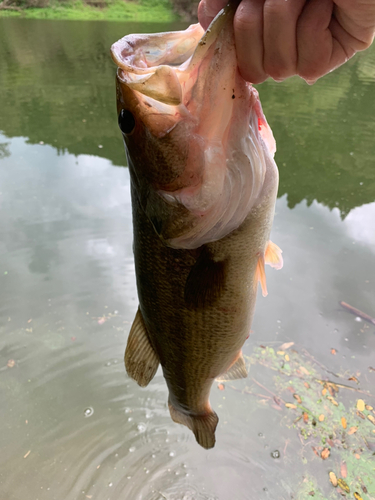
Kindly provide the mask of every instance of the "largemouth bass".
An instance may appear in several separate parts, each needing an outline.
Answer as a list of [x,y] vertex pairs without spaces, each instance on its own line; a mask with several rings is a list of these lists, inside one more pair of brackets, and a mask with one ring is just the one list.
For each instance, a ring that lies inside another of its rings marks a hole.
[[184,31],[146,35],[128,35],[112,45],[112,56],[117,65],[117,105],[119,125],[124,137],[131,181],[134,235],[134,252],[139,302],[139,308],[129,334],[125,355],[127,373],[143,387],[150,383],[160,363],[169,391],[169,408],[172,419],[192,430],[198,443],[205,448],[213,448],[218,417],[209,404],[210,389],[215,379],[231,379],[247,377],[247,373],[241,349],[249,333],[254,311],[258,281],[266,295],[265,262],[277,268],[282,266],[281,250],[269,240],[278,186],[278,171],[274,161],[275,141],[262,111],[257,91],[241,77],[237,67],[233,28],[235,1],[221,11],[205,33],[198,23]]

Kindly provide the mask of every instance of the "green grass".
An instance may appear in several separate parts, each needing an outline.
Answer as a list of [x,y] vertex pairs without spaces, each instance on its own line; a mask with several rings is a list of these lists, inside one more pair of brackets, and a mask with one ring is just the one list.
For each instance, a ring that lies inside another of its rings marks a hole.
[[139,2],[119,0],[106,1],[104,6],[99,7],[87,5],[81,0],[69,0],[62,3],[55,0],[50,0],[48,7],[36,8],[25,8],[20,11],[6,10],[0,10],[0,17],[19,17],[36,19],[83,20],[105,20],[151,22],[167,22],[179,19],[173,11],[172,6],[168,0],[159,1],[153,0],[144,0]]

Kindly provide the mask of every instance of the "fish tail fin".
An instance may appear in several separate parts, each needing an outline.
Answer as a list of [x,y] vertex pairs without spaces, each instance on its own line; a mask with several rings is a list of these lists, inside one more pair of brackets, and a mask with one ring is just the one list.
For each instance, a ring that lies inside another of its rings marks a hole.
[[124,360],[127,373],[132,378],[142,387],[147,386],[154,376],[158,368],[159,362],[158,357],[149,340],[145,324],[140,310],[138,309],[128,337]]
[[212,410],[211,410],[205,414],[195,415],[185,413],[175,408],[170,401],[168,403],[171,417],[174,422],[182,424],[186,426],[194,433],[196,440],[203,448],[208,449],[213,448],[215,444],[215,431],[219,420],[217,414]]

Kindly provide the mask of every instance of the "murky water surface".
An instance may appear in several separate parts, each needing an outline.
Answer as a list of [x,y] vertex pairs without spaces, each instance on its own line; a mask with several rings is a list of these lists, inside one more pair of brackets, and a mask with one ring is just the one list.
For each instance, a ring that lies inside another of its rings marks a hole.
[[[278,143],[277,161],[280,169],[280,187],[272,238],[284,251],[285,266],[280,272],[267,270],[269,297],[259,297],[253,331],[243,350],[251,367],[249,379],[212,387],[212,404],[220,417],[216,447],[208,452],[199,447],[189,430],[170,421],[166,387],[160,371],[147,389],[141,389],[124,374],[123,357],[127,337],[137,306],[133,259],[129,179],[122,142],[116,123],[114,80],[115,69],[108,52],[111,43],[127,33],[169,30],[171,26],[94,22],[52,22],[0,19],[0,497],[5,500],[70,500],[90,498],[100,500],[226,500],[310,498],[342,498],[327,476],[331,470],[348,485],[347,499],[358,493],[364,500],[375,498],[375,427],[372,421],[375,387],[375,327],[339,307],[342,300],[375,317],[375,46],[311,88],[296,78],[280,84],[268,82],[259,87],[264,108]],[[361,412],[359,398],[369,405]],[[323,461],[324,448],[331,454]]]

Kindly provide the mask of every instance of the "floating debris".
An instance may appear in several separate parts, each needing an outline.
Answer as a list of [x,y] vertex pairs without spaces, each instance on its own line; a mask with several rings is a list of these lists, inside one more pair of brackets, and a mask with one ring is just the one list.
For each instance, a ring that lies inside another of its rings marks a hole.
[[341,300],[340,305],[351,313],[358,317],[363,319],[375,325],[375,318],[374,318],[369,315],[350,305],[343,301],[342,302]]
[[335,473],[333,472],[329,472],[329,477],[330,481],[335,488],[338,484],[338,481]]
[[95,410],[91,407],[89,407],[84,410],[84,417],[91,417],[93,415],[94,411]]

